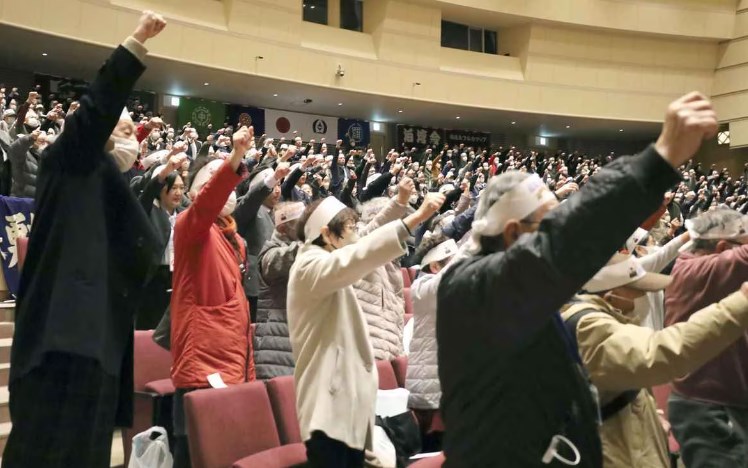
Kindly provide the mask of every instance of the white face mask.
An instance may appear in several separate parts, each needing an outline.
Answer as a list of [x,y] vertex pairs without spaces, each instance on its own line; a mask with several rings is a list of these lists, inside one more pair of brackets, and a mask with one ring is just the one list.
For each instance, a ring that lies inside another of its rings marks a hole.
[[412,204],[416,204],[418,200],[418,195],[411,195],[409,199],[409,203]]
[[233,190],[229,196],[225,204],[220,213],[221,216],[228,216],[233,213],[237,203],[237,198],[236,194]]
[[137,158],[139,147],[137,140],[134,139],[112,136],[110,137],[114,144],[114,148],[110,151],[119,170],[124,173],[132,167]]

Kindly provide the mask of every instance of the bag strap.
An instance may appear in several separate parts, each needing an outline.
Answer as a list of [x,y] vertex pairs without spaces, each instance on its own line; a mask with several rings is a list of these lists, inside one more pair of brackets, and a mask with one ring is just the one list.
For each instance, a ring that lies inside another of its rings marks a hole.
[[[623,409],[635,400],[641,390],[628,390],[618,395],[612,400],[600,407],[600,417],[604,421],[614,416]],[[568,310],[574,310],[570,316],[564,322],[574,345],[578,348],[578,344],[576,331],[579,321],[587,315],[601,311],[592,307],[588,304],[580,303],[576,303]]]

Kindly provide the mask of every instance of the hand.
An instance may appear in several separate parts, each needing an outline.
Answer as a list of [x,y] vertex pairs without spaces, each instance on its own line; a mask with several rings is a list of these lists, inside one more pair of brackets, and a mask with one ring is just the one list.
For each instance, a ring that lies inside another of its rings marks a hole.
[[187,146],[186,142],[182,141],[177,141],[172,147],[170,152],[170,156],[176,155],[178,154],[186,151]]
[[391,166],[390,172],[393,176],[397,176],[398,174],[402,169],[402,165],[398,163],[395,164]]
[[569,183],[558,189],[555,193],[558,197],[563,199],[567,197],[573,193],[579,191],[579,186],[575,183]]
[[163,120],[158,117],[154,117],[149,120],[149,121],[145,123],[145,128],[149,130],[151,130],[155,128],[163,128],[164,124]]
[[159,176],[161,180],[164,180],[168,175],[177,170],[181,168],[183,164],[187,159],[186,154],[180,154],[182,155],[172,156],[167,163],[165,168],[160,172]]
[[32,141],[36,141],[40,135],[41,133],[42,132],[38,129],[33,131],[32,131],[30,135],[29,135]]
[[325,143],[326,139],[326,137],[325,139],[324,137],[320,139],[320,143]]
[[275,180],[280,182],[282,180],[290,173],[290,165],[287,163],[283,162],[278,164],[275,171],[274,176]]
[[28,95],[26,102],[32,106],[36,105],[39,95],[36,91],[30,91]]
[[470,184],[468,179],[466,178],[465,178],[461,181],[459,189],[463,191],[464,192],[469,192],[469,190]]
[[237,132],[233,133],[232,137],[233,145],[233,149],[234,153],[240,155],[241,159],[250,148],[251,144],[252,138],[254,138],[254,130],[252,126],[248,127],[249,128],[242,126]]
[[413,232],[417,226],[427,220],[441,208],[445,201],[445,195],[439,193],[429,192],[426,196],[423,202],[416,212],[406,217],[403,221],[411,232]]
[[710,101],[704,96],[697,92],[692,92],[671,103],[668,107],[662,131],[655,145],[656,150],[674,169],[687,162],[696,152],[705,138],[711,138],[717,133],[718,125],[716,114]]
[[410,196],[415,190],[415,185],[412,179],[408,177],[404,177],[398,184],[398,203],[401,205],[407,205],[409,201]]
[[340,140],[340,139],[336,141],[336,147],[341,147],[343,143],[343,140]]
[[287,161],[289,160],[295,155],[296,151],[296,147],[292,145],[287,148],[282,158],[281,157],[282,161]]
[[136,40],[143,44],[149,39],[158,35],[165,27],[167,23],[162,16],[157,14],[149,10],[143,11],[143,13],[139,21],[139,23],[132,35]]
[[309,142],[310,145],[314,145],[315,144],[315,140],[313,139],[312,138]]

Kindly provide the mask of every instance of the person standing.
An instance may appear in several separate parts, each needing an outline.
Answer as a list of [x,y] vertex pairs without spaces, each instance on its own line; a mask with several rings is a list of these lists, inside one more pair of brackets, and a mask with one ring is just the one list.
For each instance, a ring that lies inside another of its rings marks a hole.
[[221,381],[228,385],[238,384],[255,379],[250,326],[249,307],[242,285],[242,278],[246,269],[246,250],[243,241],[237,232],[236,223],[231,215],[236,205],[235,187],[246,173],[246,167],[241,162],[252,138],[253,129],[244,127],[233,135],[234,148],[228,160],[212,160],[196,171],[189,188],[192,205],[177,217],[174,232],[174,260],[173,289],[170,306],[171,320],[171,347],[173,362],[171,377],[176,389],[173,414],[175,443],[173,464],[177,468],[189,468],[190,462],[183,403],[185,394],[196,389],[208,388]]
[[291,269],[288,290],[288,326],[296,365],[295,372],[297,407],[302,439],[306,444],[309,463],[312,468],[355,468],[364,466],[365,449],[371,450],[378,377],[365,317],[351,285],[377,268],[405,254],[404,241],[417,226],[431,217],[444,201],[443,195],[430,194],[416,213],[389,223],[358,240],[355,212],[333,197],[310,204],[299,222],[299,238],[304,242]]
[[517,467],[566,466],[559,458],[578,461],[578,467],[595,468],[602,466],[602,451],[598,431],[598,406],[581,367],[581,361],[559,316],[558,310],[602,267],[633,230],[661,205],[663,193],[680,178],[675,169],[696,153],[703,139],[717,132],[717,119],[710,102],[695,91],[673,102],[668,108],[662,132],[656,143],[637,156],[616,159],[561,205],[537,175],[511,172],[492,178],[480,199],[473,224],[473,256],[460,261],[444,272],[438,289],[437,304],[438,365],[442,391],[441,410],[447,431],[444,438],[445,468],[460,467],[508,466]]
[[117,47],[83,96],[76,112],[67,117],[65,130],[41,156],[36,192],[36,215],[20,285],[15,332],[11,353],[10,402],[12,429],[1,461],[4,468],[33,467],[109,467],[113,428],[132,424],[133,354],[133,323],[142,287],[156,251],[155,235],[146,215],[122,175],[135,161],[138,148],[133,121],[121,114],[135,83],[144,70],[145,41],[158,35],[167,24],[161,16],[146,10],[133,34]]

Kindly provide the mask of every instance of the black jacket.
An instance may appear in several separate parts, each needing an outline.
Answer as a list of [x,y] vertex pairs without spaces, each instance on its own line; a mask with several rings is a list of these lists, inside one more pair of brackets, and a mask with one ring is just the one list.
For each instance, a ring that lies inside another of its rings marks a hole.
[[[163,209],[154,205],[154,200],[158,199],[162,190],[165,186],[165,183],[160,181],[157,176],[150,178],[143,191],[138,198],[145,212],[149,217],[157,238],[157,264],[160,264],[165,251],[171,234],[171,224],[169,218],[169,214]],[[183,211],[187,208],[182,205],[176,207],[176,214]]]
[[26,260],[21,277],[14,338],[11,353],[11,383],[39,365],[47,352],[56,351],[96,359],[106,373],[120,378],[121,385],[116,425],[129,425],[132,420],[133,370],[132,365],[134,318],[141,290],[154,257],[157,243],[149,220],[119,171],[111,155],[104,151],[104,146],[118,120],[134,84],[146,67],[130,52],[120,45],[103,66],[87,92],[80,100],[80,108],[66,119],[65,131],[42,153],[36,196],[36,214]]
[[558,460],[546,465],[540,462],[554,434],[566,435],[583,454],[579,467],[596,468],[603,466],[595,406],[575,350],[557,312],[608,260],[629,235],[661,205],[663,193],[678,180],[678,175],[651,147],[639,156],[619,159],[591,178],[589,184],[544,218],[537,232],[524,235],[506,251],[470,257],[444,272],[438,291],[437,328],[439,374],[443,393],[441,408],[447,430],[444,441],[445,467],[562,467]]

